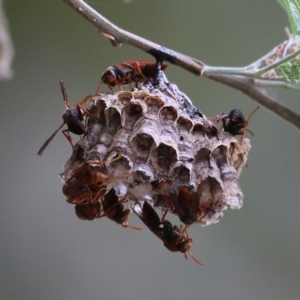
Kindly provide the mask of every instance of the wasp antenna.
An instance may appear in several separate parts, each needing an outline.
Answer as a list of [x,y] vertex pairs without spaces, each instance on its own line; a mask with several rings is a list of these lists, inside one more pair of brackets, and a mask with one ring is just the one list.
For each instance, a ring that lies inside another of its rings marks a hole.
[[101,94],[100,93],[100,89],[103,82],[103,81],[102,79],[96,91],[95,95]]
[[65,103],[67,109],[70,109],[71,106],[68,100],[68,99],[65,86],[64,85],[64,81],[62,80],[58,81],[60,82],[61,90],[63,97],[63,99]]
[[82,105],[86,104],[88,102],[92,99],[92,96],[90,95],[86,97],[82,100],[82,101],[77,104],[77,106],[78,106],[82,109],[83,109],[86,114],[90,114],[87,110],[82,107]]
[[129,228],[134,230],[138,230],[139,231],[144,229],[142,228],[133,226],[126,223],[121,225],[124,226],[122,227]]
[[38,152],[37,155],[41,156],[43,153],[45,149],[53,139],[57,133],[65,124],[64,122],[63,124],[61,124],[57,130],[46,140]]
[[188,253],[193,260],[198,264],[202,266],[205,265],[195,257],[194,257],[190,251],[188,251]]
[[243,130],[243,134],[241,136],[240,141],[242,141],[243,137],[244,136],[246,131],[247,131],[254,136],[253,132],[249,129],[247,128],[248,126],[248,124],[253,115],[256,113],[259,108],[259,106],[257,106],[249,115],[247,119],[246,118],[244,125],[245,123],[245,126]]
[[253,137],[254,135],[254,134],[250,129],[246,128],[245,131],[248,131]]
[[246,122],[246,124],[250,121],[251,117],[255,114],[260,107],[258,105],[250,114],[245,122]]

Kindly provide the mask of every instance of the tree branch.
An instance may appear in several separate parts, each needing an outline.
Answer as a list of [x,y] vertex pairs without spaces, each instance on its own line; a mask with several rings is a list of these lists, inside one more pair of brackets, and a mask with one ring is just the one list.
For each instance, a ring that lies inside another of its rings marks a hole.
[[95,26],[103,34],[108,38],[110,37],[113,42],[118,45],[123,44],[129,45],[137,48],[143,51],[148,53],[154,50],[162,52],[161,54],[164,55],[164,59],[169,62],[179,66],[199,76],[200,76],[203,67],[203,63],[195,59],[185,55],[166,48],[160,45],[145,39],[122,29],[118,27],[104,17],[92,8],[82,0],[62,0],[66,3]]
[[[274,55],[280,48],[282,56],[282,61],[286,61],[285,52],[286,54],[286,42],[276,47],[261,59],[256,62],[255,67],[259,67],[257,62],[261,62],[263,65],[261,69],[254,68],[252,71],[251,68],[255,65],[251,63],[248,67],[238,68],[215,67],[209,66],[199,60],[164,47],[133,34],[118,27],[105,18],[82,0],[62,0],[94,25],[106,37],[115,45],[125,44],[135,47],[156,57],[161,57],[165,60],[186,70],[198,76],[203,76],[239,90],[246,94],[250,97],[299,129],[300,129],[300,115],[270,97],[259,90],[259,86],[263,86],[261,81],[249,77],[257,77],[264,74],[261,70],[269,71],[271,67],[266,66],[266,61],[270,59],[270,64],[275,66],[279,65],[278,61],[274,62]],[[298,53],[292,55],[289,53],[290,57],[295,57]],[[283,80],[280,85],[284,85]],[[291,52],[295,52],[299,49],[297,49]]]

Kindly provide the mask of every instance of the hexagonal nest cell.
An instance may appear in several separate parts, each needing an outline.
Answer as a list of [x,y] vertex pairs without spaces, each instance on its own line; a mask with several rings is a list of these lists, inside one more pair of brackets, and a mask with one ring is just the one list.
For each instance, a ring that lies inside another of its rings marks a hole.
[[82,205],[82,212],[77,213],[84,219],[94,219],[86,216],[87,207],[92,207],[95,217],[106,216],[126,226],[129,213],[138,211],[137,207],[142,208],[145,201],[155,208],[178,216],[181,222],[188,226],[194,223],[207,225],[218,222],[223,215],[224,210],[241,208],[243,201],[243,195],[239,183],[239,176],[246,163],[250,144],[249,140],[244,137],[238,140],[230,134],[220,130],[197,109],[185,94],[181,92],[175,84],[169,82],[163,75],[158,82],[148,81],[132,91],[122,91],[99,94],[93,97],[90,112],[95,117],[87,117],[86,124],[87,132],[76,144],[72,155],[65,165],[62,177],[64,184],[64,193],[70,202],[76,205],[77,211]]

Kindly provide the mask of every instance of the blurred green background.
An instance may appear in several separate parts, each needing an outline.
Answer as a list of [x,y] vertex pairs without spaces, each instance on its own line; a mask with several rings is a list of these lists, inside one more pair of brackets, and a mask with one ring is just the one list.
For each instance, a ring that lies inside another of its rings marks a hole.
[[[300,204],[299,164],[300,132],[262,107],[251,121],[250,128],[254,133],[248,165],[242,173],[240,182],[244,193],[244,207],[239,211],[228,211],[219,223],[205,228],[196,225],[188,230],[194,241],[192,253],[204,263],[205,267],[200,267],[190,259],[186,261],[183,255],[169,252],[149,230],[138,232],[123,228],[105,218],[91,222],[83,222],[76,218],[73,207],[65,201],[61,191],[62,185],[58,176],[71,153],[70,145],[60,132],[40,159],[36,154],[41,145],[60,124],[64,105],[58,81],[64,79],[70,101],[74,105],[87,95],[95,92],[100,81],[101,73],[110,65],[127,60],[151,59],[147,54],[128,46],[113,48],[92,25],[76,13],[62,1],[36,0],[6,0],[4,2],[16,51],[13,80],[0,82],[1,114],[0,123],[1,158],[0,261],[0,299],[175,299],[245,299],[299,299],[300,289],[300,222],[299,218]],[[246,65],[260,57],[285,39],[284,27],[289,25],[285,13],[276,0],[202,0],[139,0],[126,4],[120,0],[94,0],[89,3],[118,26],[175,50],[197,58],[211,65],[238,66]],[[211,81],[197,77],[175,66],[170,66],[166,71],[167,78],[178,85],[208,117],[238,107],[247,115],[257,104],[239,92]],[[272,96],[298,111],[299,95],[294,92],[270,90]],[[130,224],[138,226],[142,225],[136,216],[131,216]]]

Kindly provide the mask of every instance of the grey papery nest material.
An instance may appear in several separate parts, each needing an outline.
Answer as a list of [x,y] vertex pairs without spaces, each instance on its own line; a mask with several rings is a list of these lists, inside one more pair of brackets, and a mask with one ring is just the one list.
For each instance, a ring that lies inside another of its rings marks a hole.
[[[130,210],[134,211],[137,205],[142,207],[144,200],[155,208],[178,215],[180,220],[187,225],[194,223],[200,223],[206,225],[218,222],[223,215],[223,211],[229,209],[239,209],[243,202],[243,195],[239,183],[239,178],[242,168],[246,164],[250,143],[248,139],[244,137],[238,140],[230,134],[220,130],[195,107],[186,95],[181,92],[176,85],[167,81],[163,74],[160,74],[159,81],[151,81],[141,85],[132,91],[122,91],[100,94],[93,97],[90,112],[96,117],[87,119],[87,132],[78,142],[71,157],[64,166],[63,181],[67,181],[75,168],[84,162],[91,161],[108,161],[102,165],[89,165],[90,169],[98,171],[106,175],[107,179],[99,188],[99,193],[94,192],[97,196],[105,195],[112,189]],[[78,193],[89,188],[88,184],[77,189]]]

